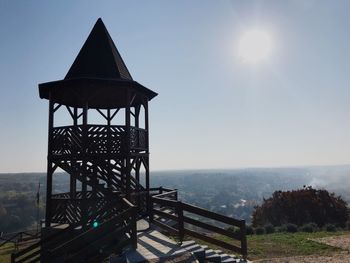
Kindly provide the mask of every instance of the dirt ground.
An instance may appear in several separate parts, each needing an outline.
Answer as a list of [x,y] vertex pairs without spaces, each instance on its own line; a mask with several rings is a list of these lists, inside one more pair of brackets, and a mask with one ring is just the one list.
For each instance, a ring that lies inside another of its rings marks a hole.
[[147,261],[147,263],[196,263],[198,262],[192,254],[188,253],[184,253],[182,254],[165,258],[160,259],[152,260]]
[[270,263],[301,263],[299,262],[308,263],[338,263],[342,262],[343,263],[350,262],[350,235],[343,235],[345,236],[325,237],[327,238],[311,239],[314,241],[326,244],[332,246],[341,248],[345,251],[331,255],[325,256],[300,256],[294,257],[278,258],[266,260],[257,260],[253,262],[265,263],[263,262]]

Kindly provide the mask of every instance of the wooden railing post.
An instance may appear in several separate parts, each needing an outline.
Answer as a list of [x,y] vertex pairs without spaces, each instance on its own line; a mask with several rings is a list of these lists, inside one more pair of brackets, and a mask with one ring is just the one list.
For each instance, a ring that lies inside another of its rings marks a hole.
[[174,189],[175,192],[176,190],[175,195],[175,199],[177,202],[178,198],[178,189]]
[[241,247],[243,258],[246,259],[247,257],[248,252],[247,251],[247,247],[246,230],[246,225],[244,219],[241,223],[240,229],[241,241]]
[[153,223],[154,218],[153,207],[153,201],[152,196],[149,195],[149,222],[150,224]]
[[132,247],[135,249],[137,249],[137,208],[135,205],[132,210],[132,237],[131,235],[132,241]]
[[184,220],[183,211],[182,202],[180,201],[178,201],[176,207],[178,218],[178,235],[180,243],[182,243],[184,238]]

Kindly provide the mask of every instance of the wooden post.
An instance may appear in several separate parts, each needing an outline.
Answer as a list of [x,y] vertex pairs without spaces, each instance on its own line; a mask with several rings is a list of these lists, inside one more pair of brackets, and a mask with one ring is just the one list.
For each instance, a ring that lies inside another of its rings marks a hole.
[[178,198],[178,189],[174,189],[175,192],[176,190],[175,195],[175,199],[177,202]]
[[243,258],[246,259],[247,257],[248,252],[247,251],[247,247],[246,230],[246,225],[244,219],[241,223],[240,229],[241,243],[241,247]]
[[[111,137],[112,139],[111,132],[111,119],[112,119],[111,115],[111,111],[109,108],[107,111],[107,130],[108,128],[107,135],[107,148],[108,156],[110,157],[111,151]],[[108,170],[107,174],[108,178],[107,179],[107,187],[108,187],[110,192],[112,192],[113,191],[112,186],[112,175],[113,177],[111,170],[111,159],[112,158],[108,158]]]
[[149,211],[148,210],[149,218],[149,224],[153,223],[154,219],[153,208],[153,201],[151,196],[149,194],[148,196],[148,201],[149,199],[148,203]]
[[128,200],[130,200],[131,188],[131,180],[130,176],[131,171],[130,158],[130,127],[130,92],[131,91],[127,90],[127,103],[125,111],[125,115],[126,135],[126,161],[125,169],[126,175],[126,195]]
[[[140,186],[140,171],[141,163],[142,162],[138,161],[137,160],[136,165],[135,175],[137,183],[136,185],[137,201],[137,205],[141,211],[144,208],[140,206],[144,205],[142,204],[141,203]],[[138,158],[137,156],[136,158]]]
[[[141,163],[139,157],[134,157],[138,159],[136,161],[135,178],[137,182],[136,186],[137,200],[136,202],[138,207],[139,207],[139,211],[141,211],[144,209],[143,205],[145,204],[141,204],[140,187],[140,171]],[[135,111],[135,117],[134,115],[135,122],[135,126],[137,133],[137,141],[138,141],[137,145],[139,145],[139,121],[140,109],[140,105],[138,105],[134,107]]]
[[145,166],[146,172],[146,189],[149,193],[150,184],[150,180],[149,163],[149,123],[148,106],[148,102],[146,98],[145,100],[145,105],[144,103],[145,113],[145,125],[146,139],[145,137],[146,143],[146,168]]
[[[71,198],[75,198],[76,196],[76,186],[77,182],[75,178],[74,179],[74,175],[70,175],[70,194]],[[75,131],[76,133],[78,126],[78,111],[77,107],[74,107],[73,114],[73,128]],[[73,170],[73,174],[76,167],[76,161],[72,161],[71,165],[72,165]]]
[[132,210],[132,245],[134,249],[137,249],[137,208],[135,205]]
[[83,108],[83,125],[82,129],[83,135],[83,154],[82,185],[82,189],[81,212],[81,216],[82,228],[86,230],[87,218],[87,184],[86,182],[88,174],[87,163],[87,159],[88,139],[88,104],[86,103]]
[[48,132],[48,147],[47,168],[47,178],[46,199],[46,209],[45,222],[45,226],[48,227],[51,225],[51,219],[52,215],[51,210],[51,206],[52,184],[53,171],[52,167],[51,146],[53,138],[54,115],[54,102],[51,97],[51,95],[50,94],[49,107],[49,111]]
[[176,208],[178,217],[178,235],[180,243],[182,244],[184,237],[184,222],[183,211],[182,202],[178,200]]

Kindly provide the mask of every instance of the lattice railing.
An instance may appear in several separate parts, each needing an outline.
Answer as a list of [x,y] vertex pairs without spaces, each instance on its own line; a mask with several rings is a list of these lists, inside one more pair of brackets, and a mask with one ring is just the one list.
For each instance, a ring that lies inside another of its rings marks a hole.
[[[93,214],[97,214],[99,218],[105,217],[103,213],[99,213],[99,211],[104,211],[106,207],[110,205],[112,199],[104,197],[93,197],[94,193],[90,191],[86,193],[86,197],[85,201],[82,197],[81,191],[77,193],[75,198],[71,198],[69,193],[64,193],[53,195],[51,201],[52,216],[51,223],[70,224],[80,222],[82,218],[83,205],[86,205],[86,210],[88,215]],[[117,212],[118,207],[112,207],[115,208]]]
[[82,147],[82,128],[78,126],[65,126],[63,127],[58,127],[53,129],[53,136],[51,144],[51,150],[52,154],[57,155],[77,154],[81,153]]
[[[125,126],[116,126],[94,125],[87,125],[87,131],[84,132],[82,124],[77,126],[69,126],[57,127],[53,129],[53,134],[50,147],[52,154],[56,156],[73,155],[78,155],[83,153],[83,146],[84,138],[86,141],[86,154],[115,154],[122,153],[127,145],[126,136],[126,130]],[[131,150],[142,151],[146,150],[147,146],[146,138],[147,138],[146,130],[140,128],[130,127],[130,146]],[[83,137],[85,133],[86,138]]]
[[124,126],[114,126],[92,125],[88,125],[87,140],[87,153],[92,154],[106,154],[110,153],[112,154],[121,153],[125,147],[126,143],[125,137],[126,135]]
[[143,150],[147,148],[146,135],[146,131],[143,129],[139,128],[131,127],[130,132],[130,145],[131,149],[138,150]]

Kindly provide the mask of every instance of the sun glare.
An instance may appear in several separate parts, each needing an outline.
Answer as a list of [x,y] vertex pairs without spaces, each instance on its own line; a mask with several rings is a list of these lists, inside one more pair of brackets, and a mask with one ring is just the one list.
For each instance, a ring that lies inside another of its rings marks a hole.
[[238,47],[238,55],[242,60],[242,61],[246,63],[255,64],[262,61],[267,59],[270,53],[271,49],[271,39],[270,35],[266,32],[261,30],[252,30],[246,32],[241,36]]

